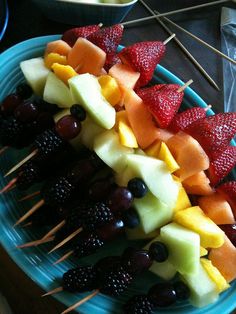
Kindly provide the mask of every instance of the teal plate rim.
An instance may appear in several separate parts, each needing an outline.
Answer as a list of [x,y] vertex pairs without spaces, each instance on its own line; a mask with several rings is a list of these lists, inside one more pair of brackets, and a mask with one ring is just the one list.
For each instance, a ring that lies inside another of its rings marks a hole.
[[[17,195],[10,192],[10,202],[8,197],[3,196],[0,205],[0,242],[9,255],[22,270],[38,285],[46,291],[59,285],[53,281],[60,276],[67,268],[63,265],[56,268],[48,262],[44,263],[42,256],[46,257],[47,247],[44,249],[34,249],[26,251],[16,249],[16,245],[20,242],[25,242],[30,240],[27,230],[13,229],[11,224],[17,217],[16,213],[10,214],[9,210],[13,205],[18,207],[17,199]],[[15,86],[22,78],[19,72],[19,61],[37,56],[41,56],[46,43],[53,40],[60,38],[60,35],[50,35],[29,39],[17,44],[0,54],[0,67],[3,79],[1,80],[0,100],[9,93],[13,91]],[[212,314],[219,313],[224,314],[228,314],[236,308],[236,281],[234,281],[229,289],[223,293],[215,303],[203,308],[195,308],[189,305],[187,306],[180,304],[172,308],[158,311],[158,313],[173,314],[173,313],[180,314],[201,314],[205,313]],[[82,314],[98,314],[112,313],[100,307],[102,304],[113,302],[112,299],[103,295],[99,295],[92,301],[90,301],[80,307],[78,312]],[[184,84],[179,78],[162,66],[158,65],[154,75],[154,81],[161,83],[167,83]],[[185,91],[184,104],[189,107],[193,104],[203,107],[207,106],[206,102],[195,92],[189,86]],[[59,301],[68,306],[78,301],[78,297],[65,292],[54,296]],[[5,165],[9,161],[4,158],[0,164]],[[11,67],[11,73],[7,72],[14,62],[17,69]],[[210,115],[215,114],[211,109],[206,112]],[[0,180],[2,186],[4,183],[4,179],[1,175]],[[54,267],[52,269],[48,268],[48,272],[45,272],[45,267]],[[119,313],[113,307],[114,313]],[[79,297],[82,297],[86,294],[80,294]],[[36,233],[33,238],[38,238]],[[231,145],[235,145],[234,140]],[[121,50],[122,46],[118,48]],[[66,266],[70,265],[69,262]]]

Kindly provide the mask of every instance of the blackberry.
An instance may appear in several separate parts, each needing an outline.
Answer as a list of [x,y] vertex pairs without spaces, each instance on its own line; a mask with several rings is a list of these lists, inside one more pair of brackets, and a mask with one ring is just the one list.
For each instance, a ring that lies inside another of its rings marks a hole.
[[31,96],[33,92],[31,87],[26,83],[23,83],[19,84],[16,88],[16,92],[21,98],[26,99],[30,97],[31,97]]
[[75,104],[71,106],[70,111],[71,115],[75,117],[80,121],[84,121],[86,118],[86,112],[84,108],[81,105]]
[[96,233],[88,233],[82,232],[79,237],[74,241],[73,248],[75,256],[80,257],[86,256],[94,253],[101,247],[104,245],[104,242],[100,239]]
[[49,129],[47,130],[46,130],[42,133],[36,137],[34,144],[35,148],[38,149],[39,153],[45,156],[45,157],[55,153],[61,150],[66,148],[66,146],[67,142],[59,136],[55,130]]
[[128,302],[123,306],[124,314],[151,314],[153,310],[154,306],[146,295],[136,295],[129,299]]
[[3,120],[2,122],[0,134],[1,144],[4,146],[9,146],[20,147],[21,145],[22,138],[20,138],[20,135],[22,135],[24,130],[24,127],[22,123],[17,121],[14,117],[10,117],[10,118]]
[[132,276],[121,266],[117,266],[119,267],[113,267],[115,268],[104,273],[101,283],[100,289],[101,293],[112,296],[118,296],[124,292],[128,287],[132,280]]
[[113,215],[109,207],[107,207],[104,203],[100,202],[96,202],[98,203],[92,204],[84,210],[82,216],[83,224],[83,228],[85,229],[92,230],[97,227],[99,227],[113,219]]
[[62,176],[52,181],[45,185],[42,190],[42,196],[46,204],[50,204],[52,206],[59,206],[65,204],[70,198],[75,188],[75,186],[71,184],[65,176]]
[[40,167],[32,160],[29,161],[23,165],[20,171],[17,176],[17,187],[22,190],[29,188],[32,184],[39,180],[40,180],[41,175],[40,172]]
[[94,267],[96,272],[98,281],[100,281],[103,276],[104,272],[110,271],[111,270],[115,268],[113,267],[117,267],[120,266],[120,256],[106,256],[106,257],[99,259],[100,260],[96,263]]
[[72,292],[83,292],[95,289],[96,287],[96,273],[93,267],[94,266],[81,266],[76,268],[68,270],[63,276],[63,289]]

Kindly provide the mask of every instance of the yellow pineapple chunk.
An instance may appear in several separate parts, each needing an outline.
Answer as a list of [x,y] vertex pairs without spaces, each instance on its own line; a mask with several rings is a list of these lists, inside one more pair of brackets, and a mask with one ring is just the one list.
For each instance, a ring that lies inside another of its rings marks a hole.
[[180,168],[179,166],[175,160],[169,149],[165,143],[163,141],[161,144],[160,150],[158,156],[159,159],[163,160],[166,164],[168,169],[169,169],[170,173],[172,173],[174,172]]
[[55,63],[57,63],[65,65],[67,64],[67,60],[66,56],[60,55],[61,54],[50,52],[52,53],[47,54],[44,58],[44,62],[46,67],[50,69],[51,69],[52,65]]
[[70,66],[68,65],[63,65],[58,63],[54,63],[52,66],[52,69],[57,77],[61,80],[66,84],[68,84],[68,80],[73,77],[79,74]]
[[134,134],[133,131],[130,126],[123,121],[120,120],[118,124],[118,132],[121,144],[127,147],[133,148],[137,148],[138,146],[138,144]]
[[201,258],[200,260],[203,267],[205,269],[209,276],[215,283],[217,287],[217,291],[220,293],[225,290],[229,288],[230,286],[217,268],[214,266],[213,265],[211,261],[205,258]]
[[176,203],[174,209],[173,208],[174,213],[179,212],[177,211],[182,210],[191,207],[191,203],[187,194],[184,188],[180,182],[176,179],[178,177],[172,176],[175,179],[174,180],[178,182],[179,186],[179,191]]
[[149,146],[145,151],[146,154],[151,157],[158,158],[158,157],[160,150],[162,141],[161,143],[161,141],[157,139],[158,140],[154,141],[154,143]]
[[201,245],[205,248],[217,248],[223,245],[224,241],[224,232],[208,217],[204,213],[199,206],[194,206],[177,212],[174,217],[174,221],[180,224],[185,227],[194,231],[200,235]]
[[102,94],[107,101],[113,106],[114,106],[120,102],[121,98],[122,95],[118,84],[116,80],[117,79],[115,79],[109,75],[103,75],[98,78],[98,81],[101,87],[101,90]]
[[200,257],[205,256],[209,253],[208,252],[204,247],[200,246]]
[[121,121],[130,126],[128,119],[126,110],[120,110],[122,111],[118,111],[116,114],[116,122],[114,127],[117,132],[118,132],[119,122]]

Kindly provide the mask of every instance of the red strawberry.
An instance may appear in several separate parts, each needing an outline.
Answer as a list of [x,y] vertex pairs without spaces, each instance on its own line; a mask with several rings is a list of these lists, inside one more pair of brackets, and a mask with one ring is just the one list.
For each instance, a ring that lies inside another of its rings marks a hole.
[[97,32],[93,33],[86,38],[104,51],[106,52],[106,64],[110,64],[111,63],[114,56],[116,54],[117,48],[122,38],[124,26],[120,24],[118,24],[113,26],[100,29]]
[[215,115],[214,115],[200,119],[194,122],[190,125],[185,128],[184,131],[194,137],[200,144],[209,156],[209,157],[213,156],[213,152],[221,151],[229,145],[230,141],[234,136],[236,132],[236,113],[220,113]]
[[174,132],[176,133],[181,130],[184,130],[187,126],[191,124],[198,119],[206,117],[206,109],[208,108],[194,107],[193,107],[175,115],[169,126],[169,129]]
[[104,69],[108,72],[110,68],[114,65],[118,63],[121,63],[121,61],[118,57],[117,54],[115,54],[109,64],[107,61],[104,67]]
[[62,41],[63,40],[69,44],[72,48],[78,38],[81,37],[85,38],[89,36],[91,34],[99,30],[101,26],[97,25],[88,25],[90,26],[79,27],[70,29],[63,33],[62,37]]
[[235,219],[236,217],[236,181],[230,181],[225,183],[224,183],[217,187],[217,192],[224,196],[225,198],[229,203],[234,213]]
[[215,157],[211,160],[209,169],[208,170],[208,176],[210,180],[212,185],[215,185],[219,183],[224,177],[228,175],[231,170],[233,169],[236,164],[236,146],[228,146],[226,149],[217,154],[215,152]]
[[141,87],[146,85],[152,78],[155,69],[157,65],[160,61],[164,55],[165,51],[165,46],[162,42],[158,41],[149,41],[137,43],[128,47],[124,48],[118,55],[122,62],[129,65],[136,71],[140,73],[140,76],[137,87]]
[[181,104],[183,97],[184,93],[176,91],[181,87],[176,84],[161,84],[157,85],[151,87],[140,89],[137,93],[154,117],[161,128],[167,128],[170,123],[177,112]]

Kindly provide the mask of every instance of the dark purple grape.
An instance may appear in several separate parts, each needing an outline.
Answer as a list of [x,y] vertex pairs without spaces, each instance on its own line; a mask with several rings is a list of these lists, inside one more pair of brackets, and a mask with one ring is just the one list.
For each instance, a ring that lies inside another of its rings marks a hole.
[[133,200],[133,196],[132,194],[127,188],[123,187],[116,187],[110,194],[107,199],[107,203],[111,210],[115,212],[116,211],[121,211],[129,209],[131,207]]
[[88,194],[89,198],[94,201],[101,201],[105,199],[107,195],[108,195],[111,193],[113,186],[112,182],[111,182],[110,178],[107,178],[103,179],[99,179],[91,183],[89,187]]
[[94,267],[97,274],[98,280],[100,280],[105,272],[110,271],[112,268],[117,267],[120,265],[120,256],[106,256],[106,257],[99,259],[99,260],[95,265]]
[[165,244],[159,241],[156,241],[152,243],[149,249],[149,253],[151,258],[157,262],[163,262],[167,260],[169,255],[168,250]]
[[29,101],[26,101],[20,105],[15,109],[14,114],[15,117],[18,121],[23,122],[30,122],[35,120],[39,112],[38,108],[37,107],[33,102]]
[[22,103],[23,100],[22,99],[20,96],[14,93],[9,95],[2,101],[1,111],[5,114],[3,115],[11,115],[17,107],[18,106]]
[[155,285],[149,290],[148,296],[155,307],[166,307],[171,305],[175,303],[177,299],[176,294],[176,293],[172,284],[170,283],[159,283]]
[[131,247],[127,247],[121,257],[121,263],[124,268],[125,269],[130,273],[134,275],[139,274],[148,269],[152,265],[152,261],[148,253],[148,251],[144,250],[139,250]]
[[225,224],[223,225],[219,225],[219,226],[225,233],[235,247],[236,247],[236,224]]
[[80,121],[71,115],[66,115],[57,121],[55,128],[58,134],[63,138],[67,140],[70,140],[74,138],[80,133],[81,129],[81,125]]
[[71,115],[73,116],[80,121],[84,121],[86,118],[86,112],[84,108],[81,105],[75,104],[71,106],[70,111]]
[[107,241],[120,234],[124,232],[124,224],[122,220],[118,219],[114,220],[112,220],[112,221],[102,226],[101,228],[97,229],[97,233],[100,239],[104,240],[102,241]]
[[131,229],[136,227],[140,224],[140,220],[139,216],[137,212],[134,208],[131,208],[123,212],[122,216],[123,222],[124,220],[125,227],[130,228],[132,228]]
[[87,182],[94,174],[97,169],[94,166],[91,160],[89,159],[83,159],[76,162],[76,163],[68,173],[68,176],[69,180],[75,184],[77,184],[81,182]]
[[138,178],[132,178],[128,183],[128,188],[132,193],[135,198],[141,198],[145,196],[148,191],[147,185],[145,183],[142,179]]
[[187,285],[183,282],[182,281],[178,281],[173,284],[174,290],[175,290],[177,299],[180,300],[180,301],[189,299],[190,295],[190,290]]
[[19,84],[16,88],[16,92],[18,95],[24,99],[27,99],[32,96],[33,92],[31,87],[26,83],[23,83]]

